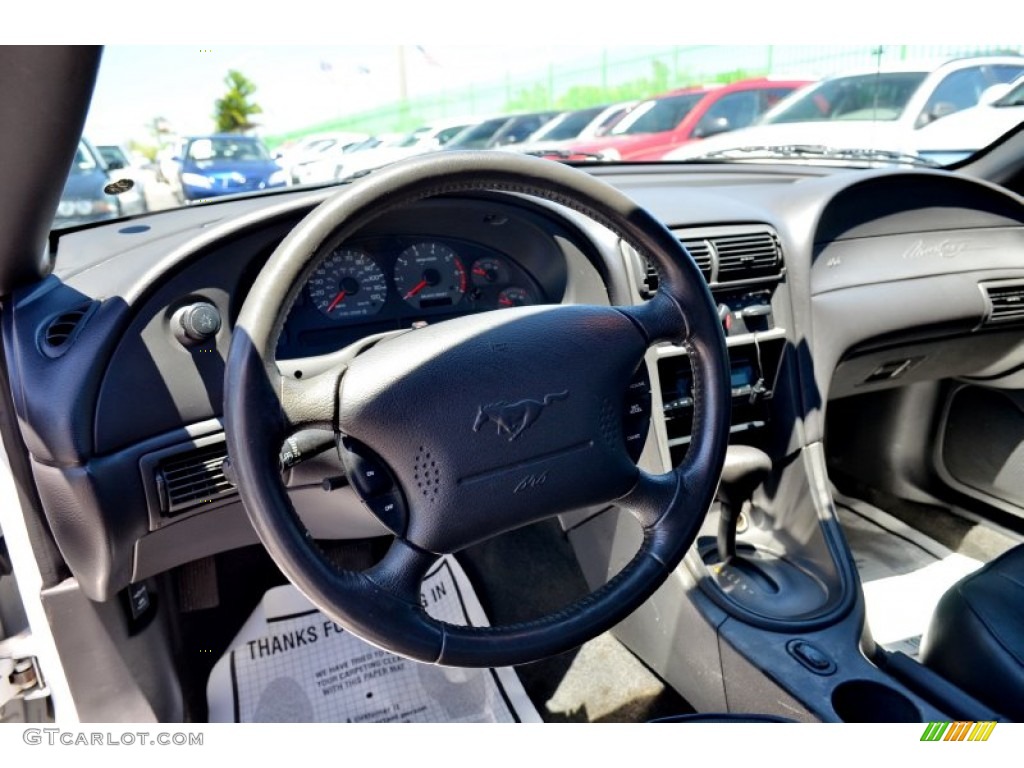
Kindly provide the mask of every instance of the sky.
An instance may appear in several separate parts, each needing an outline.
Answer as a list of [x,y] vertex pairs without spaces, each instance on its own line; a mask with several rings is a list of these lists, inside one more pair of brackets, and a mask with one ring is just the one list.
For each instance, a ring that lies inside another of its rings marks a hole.
[[473,83],[501,82],[508,72],[519,74],[542,73],[548,62],[568,62],[583,58],[592,61],[600,55],[601,46],[577,46],[381,45],[211,45],[196,46],[108,46],[104,51],[86,133],[97,143],[121,142],[127,138],[147,138],[147,125],[157,116],[165,117],[180,134],[211,132],[214,101],[225,93],[224,78],[229,69],[241,70],[258,88],[254,100],[264,109],[257,119],[264,135],[282,133],[400,99],[400,63],[404,58],[406,94],[413,97]]
[[[936,43],[987,39],[1018,26],[1007,14],[1023,15],[1013,4],[1000,6],[996,0],[972,0],[951,23],[949,14],[929,14],[924,3],[894,3],[889,0],[857,0],[855,14],[839,3],[823,4],[814,0],[732,0],[728,3],[669,3],[664,0],[628,0],[622,3],[601,3],[596,0],[522,0],[488,3],[484,0],[380,0],[358,4],[327,0],[305,0],[299,4],[219,3],[203,0],[167,2],[106,0],[102,13],[84,14],[80,2],[51,0],[22,7],[5,23],[0,42],[63,43],[103,42],[107,46],[87,131],[99,142],[148,138],[146,124],[159,114],[168,118],[179,133],[210,132],[214,100],[223,94],[223,78],[229,68],[238,68],[259,86],[256,100],[263,108],[261,131],[266,135],[285,132],[399,98],[399,48],[405,47],[406,91],[412,96],[535,72],[548,64],[594,59],[603,47],[721,44]],[[1002,18],[1007,26],[992,25],[993,18]]]

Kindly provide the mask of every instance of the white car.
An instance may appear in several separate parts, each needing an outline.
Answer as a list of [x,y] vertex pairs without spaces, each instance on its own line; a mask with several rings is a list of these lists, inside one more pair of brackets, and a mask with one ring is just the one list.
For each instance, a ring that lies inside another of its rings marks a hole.
[[565,149],[574,143],[590,140],[604,135],[615,123],[636,106],[638,102],[634,100],[617,103],[602,107],[595,107],[562,113],[546,123],[523,144],[515,146],[516,151],[534,154],[544,151]]
[[937,67],[906,65],[878,70],[864,70],[825,79],[792,94],[767,113],[757,125],[681,147],[665,155],[666,160],[694,159],[723,152],[760,152],[780,147],[818,146],[833,149],[855,148],[907,153],[917,153],[922,129],[959,111],[975,106],[988,88],[996,84],[1010,82],[1024,73],[1024,56],[983,56],[951,60]]
[[918,151],[923,155],[944,164],[957,161],[988,145],[1024,122],[1024,76],[1011,84],[991,86],[982,97],[978,106],[966,109],[925,126],[919,133]]
[[343,132],[328,134],[317,134],[306,137],[295,145],[282,152],[275,153],[275,159],[287,172],[291,183],[308,183],[320,180],[317,176],[317,164],[328,154],[354,145],[368,138],[368,134],[353,132]]
[[362,151],[348,153],[336,164],[332,178],[341,178],[364,171],[372,170],[404,158],[437,150],[443,147],[464,129],[477,123],[480,119],[464,117],[440,121],[422,126],[403,136],[397,143],[380,145],[376,147]]
[[107,168],[108,172],[113,180],[127,179],[133,183],[117,195],[123,212],[126,216],[147,212],[146,185],[153,175],[133,158],[132,153],[119,144],[114,143],[106,144],[95,144],[95,147]]

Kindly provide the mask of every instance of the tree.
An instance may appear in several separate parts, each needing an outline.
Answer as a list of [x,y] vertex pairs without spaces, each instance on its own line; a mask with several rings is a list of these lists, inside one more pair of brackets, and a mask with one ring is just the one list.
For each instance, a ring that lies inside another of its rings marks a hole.
[[228,90],[224,97],[216,100],[214,118],[218,132],[228,133],[237,132],[244,132],[255,128],[258,124],[251,121],[251,116],[262,113],[262,108],[250,99],[256,90],[256,86],[238,70],[229,70],[224,82]]

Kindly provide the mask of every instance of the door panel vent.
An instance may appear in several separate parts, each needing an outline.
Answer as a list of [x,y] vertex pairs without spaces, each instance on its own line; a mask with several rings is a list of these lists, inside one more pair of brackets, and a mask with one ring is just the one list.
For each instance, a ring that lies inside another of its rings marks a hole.
[[987,304],[987,311],[983,324],[990,324],[1014,322],[1024,322],[1024,281],[1020,280],[982,283],[981,287]]
[[69,349],[83,329],[86,321],[96,307],[95,301],[71,309],[51,318],[44,326],[40,335],[40,340],[39,348],[46,356],[54,358],[61,356]]
[[222,467],[227,456],[226,445],[222,442],[213,445],[197,448],[167,457],[160,461],[156,470],[156,481],[162,514],[172,516],[190,508],[237,493],[235,487],[226,477]]

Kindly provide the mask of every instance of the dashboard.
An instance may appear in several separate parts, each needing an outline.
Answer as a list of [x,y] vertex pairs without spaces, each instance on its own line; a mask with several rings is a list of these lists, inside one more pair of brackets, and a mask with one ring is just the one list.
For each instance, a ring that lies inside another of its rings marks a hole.
[[[3,326],[19,418],[46,514],[65,559],[90,597],[105,600],[130,583],[183,563],[256,540],[224,465],[222,386],[233,321],[255,277],[274,249],[333,190],[297,190],[156,214],[67,233],[58,240],[54,273],[44,282],[15,296]],[[685,243],[704,271],[720,312],[733,364],[734,439],[753,442],[782,457],[822,439],[824,404],[829,398],[922,380],[982,372],[988,380],[1017,386],[1024,360],[1016,317],[988,323],[999,297],[984,286],[1024,286],[1024,205],[1010,193],[963,176],[929,171],[823,169],[807,167],[623,165],[589,169],[648,209]],[[644,259],[603,226],[561,206],[509,192],[430,198],[386,213],[349,238],[327,236],[312,259],[282,328],[276,354],[282,371],[293,375],[320,357],[377,335],[408,331],[454,317],[524,305],[641,303],[655,280]],[[321,439],[319,454],[283,472],[290,496],[314,536],[357,538],[387,533],[347,486],[324,490],[343,470]],[[675,463],[686,451],[692,402],[685,349],[666,344],[648,353],[651,428],[639,462],[657,472]],[[200,303],[217,313],[209,334],[182,338],[181,316]],[[941,353],[951,336],[967,340],[973,354],[952,359]]]

